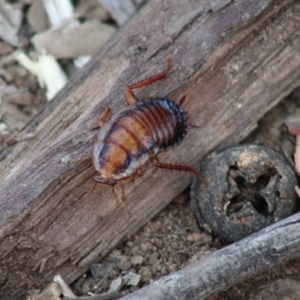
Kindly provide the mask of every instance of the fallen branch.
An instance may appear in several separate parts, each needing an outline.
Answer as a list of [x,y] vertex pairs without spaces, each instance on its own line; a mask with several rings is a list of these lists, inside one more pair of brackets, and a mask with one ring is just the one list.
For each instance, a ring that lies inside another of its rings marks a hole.
[[247,279],[256,274],[260,273],[285,262],[300,257],[300,212],[288,218],[266,228],[242,240],[202,258],[197,262],[190,265],[175,273],[165,276],[151,284],[133,293],[121,298],[123,300],[154,299],[158,300],[171,299],[187,299],[191,300],[206,299]]

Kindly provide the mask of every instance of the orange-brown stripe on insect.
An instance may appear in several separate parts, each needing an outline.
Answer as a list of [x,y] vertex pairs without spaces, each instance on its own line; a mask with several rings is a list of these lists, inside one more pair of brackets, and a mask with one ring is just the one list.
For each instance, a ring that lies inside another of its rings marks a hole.
[[145,103],[145,106],[140,108],[141,112],[142,110],[144,114],[144,118],[147,119],[150,125],[149,128],[153,139],[157,145],[161,145],[164,139],[164,137],[160,129],[160,124],[157,122],[156,117],[153,113],[152,110],[152,104],[151,107],[148,103],[147,106]]
[[122,145],[123,148],[125,148],[129,155],[135,155],[139,150],[139,145],[137,141],[136,137],[129,133],[127,128],[126,125],[126,120],[127,118],[122,118],[114,125],[114,129],[110,134],[108,140],[108,142],[112,142],[119,145]]
[[178,121],[175,116],[174,113],[170,113],[169,111],[167,112],[168,116],[168,120],[171,121],[167,123],[169,127],[168,127],[170,132],[170,136],[175,137],[175,136],[177,129],[178,125]]
[[[151,121],[147,118],[145,118],[145,112],[139,108],[140,109],[133,110],[131,111],[133,116],[141,125],[147,134],[147,140],[144,141],[148,144],[145,144],[147,148],[154,143],[154,140],[152,136],[151,127]],[[145,140],[145,137],[144,138]]]
[[[168,110],[165,109],[161,107],[157,107],[155,104],[153,107],[153,112],[157,114],[160,118],[161,123],[160,121],[161,126],[160,127],[164,134],[165,139],[164,144],[165,145],[167,145],[169,139],[174,137],[174,128],[170,128],[170,117],[171,115]],[[171,121],[172,123],[172,120]]]
[[147,105],[143,105],[138,108],[138,109],[134,110],[134,115],[137,115],[138,117],[137,119],[139,120],[145,130],[147,134],[143,136],[141,136],[141,140],[145,140],[144,141],[149,144],[146,146],[148,150],[149,149],[149,145],[153,146],[152,145],[157,143],[157,142],[161,137],[157,134],[158,130],[158,126],[156,123],[155,117],[151,114],[150,113],[151,107],[145,106]]
[[133,118],[139,123],[143,130],[141,131],[140,132],[139,136],[138,136],[140,141],[146,149],[151,149],[154,143],[154,142],[151,131],[151,124],[148,119],[145,119],[144,116],[144,112],[138,109],[137,110],[133,110],[131,111],[132,115]]
[[102,157],[101,168],[101,173],[109,178],[113,178],[116,172],[116,170],[120,169],[125,163],[128,158],[129,153],[122,147],[117,143],[113,141],[108,141],[107,140],[106,145],[107,148],[105,153]]
[[129,114],[131,115],[122,118],[118,121],[118,125],[123,128],[126,132],[128,140],[124,140],[124,141],[123,145],[133,154],[131,155],[135,155],[139,152],[144,152],[148,149],[149,141],[149,136],[147,131],[145,127],[139,120],[135,118],[133,114]]
[[152,103],[151,108],[150,110],[149,108],[149,114],[152,114],[154,117],[156,121],[158,133],[160,137],[160,141],[159,145],[163,146],[166,145],[167,145],[169,138],[167,130],[166,131],[165,126],[166,120],[164,116],[165,109],[162,107],[158,108],[156,105],[156,103]]

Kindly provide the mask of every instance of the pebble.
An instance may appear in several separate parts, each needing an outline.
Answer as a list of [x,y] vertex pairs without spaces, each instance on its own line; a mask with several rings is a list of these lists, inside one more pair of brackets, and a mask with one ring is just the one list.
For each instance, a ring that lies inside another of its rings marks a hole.
[[155,274],[156,277],[159,270],[159,268],[162,268],[158,265],[152,265],[154,266],[150,266],[151,273],[154,274]]
[[131,250],[131,252],[134,256],[135,255],[139,254],[140,250],[138,246],[133,246]]
[[133,241],[127,241],[126,246],[129,248],[131,248],[135,245]]
[[90,267],[90,270],[94,278],[105,277],[113,277],[116,270],[118,269],[116,263],[114,262],[104,262],[100,264],[95,264]]
[[146,283],[150,282],[149,281],[152,277],[152,273],[149,267],[146,266],[142,266],[139,271],[139,275],[141,275],[141,282]]
[[123,278],[119,277],[115,279],[111,282],[109,292],[116,291],[118,291],[122,286],[122,279]]
[[123,271],[129,270],[131,266],[130,258],[127,256],[121,255],[116,257],[117,260],[117,264],[119,268]]
[[198,233],[191,233],[193,234],[189,234],[187,237],[187,241],[192,242],[199,242],[201,239],[201,235]]
[[12,47],[8,44],[4,42],[0,42],[0,55],[3,56],[1,55],[6,55],[10,53],[14,50],[13,47]]
[[88,292],[93,291],[93,287],[95,282],[95,279],[91,277],[88,277],[83,283],[81,289],[83,294],[87,294]]
[[167,266],[169,273],[171,273],[175,271],[176,271],[177,267],[177,264],[171,264],[167,265]]
[[173,257],[173,261],[180,266],[181,265],[186,261],[187,261],[188,257],[188,254],[184,252],[178,252],[176,253],[175,253]]
[[166,275],[168,273],[167,270],[166,266],[162,266],[161,270],[161,274],[164,275]]
[[151,254],[149,258],[149,264],[153,266],[153,265],[157,264],[158,260],[159,254],[158,252],[155,252]]
[[124,277],[123,275],[123,284],[126,285],[134,286],[138,285],[139,281],[140,283],[141,275],[136,274],[131,272],[127,273]]
[[132,266],[134,266],[142,264],[144,260],[143,256],[139,255],[134,255],[136,256],[132,256],[130,260]]
[[147,252],[150,246],[150,243],[148,242],[144,243],[143,242],[140,246],[140,248],[143,253]]

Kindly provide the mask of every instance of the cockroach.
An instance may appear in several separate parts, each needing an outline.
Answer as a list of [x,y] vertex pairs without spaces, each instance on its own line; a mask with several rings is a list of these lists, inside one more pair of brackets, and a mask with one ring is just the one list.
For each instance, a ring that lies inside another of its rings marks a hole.
[[207,186],[206,182],[202,175],[190,166],[161,163],[157,157],[158,153],[174,148],[182,142],[187,132],[187,129],[197,127],[187,123],[187,113],[180,108],[185,99],[184,95],[177,104],[167,98],[155,98],[140,103],[133,93],[133,90],[144,87],[162,79],[166,78],[169,68],[169,62],[164,71],[156,75],[130,85],[125,89],[124,94],[127,107],[114,114],[109,121],[105,121],[110,113],[108,108],[104,111],[100,117],[99,122],[100,129],[92,151],[92,159],[94,167],[98,174],[93,178],[95,182],[113,187],[117,182],[132,176],[138,172],[144,164],[149,161],[155,166],[159,168],[189,172],[195,175]]

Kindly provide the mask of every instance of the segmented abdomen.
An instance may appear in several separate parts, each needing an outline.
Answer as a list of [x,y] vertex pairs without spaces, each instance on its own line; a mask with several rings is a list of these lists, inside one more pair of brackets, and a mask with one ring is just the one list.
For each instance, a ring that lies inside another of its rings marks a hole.
[[160,151],[169,149],[180,143],[183,139],[186,132],[185,123],[186,115],[173,102],[167,99],[156,99],[136,104],[130,108],[119,113],[112,118],[112,122],[110,127],[102,136],[103,145],[99,155],[99,161],[102,174],[114,177],[119,174],[125,177],[130,175],[145,163],[149,159],[149,155],[158,153]]
[[[138,104],[133,107],[131,111],[132,117],[138,122],[140,122],[147,133],[146,134],[149,138],[150,136],[153,144],[147,147],[149,150],[152,146],[157,147],[161,150],[165,150],[173,147],[182,141],[184,137],[186,131],[184,122],[185,120],[185,113],[178,108],[173,102],[167,99],[158,99],[156,100],[150,100],[146,102]],[[143,138],[141,135],[141,141]]]

